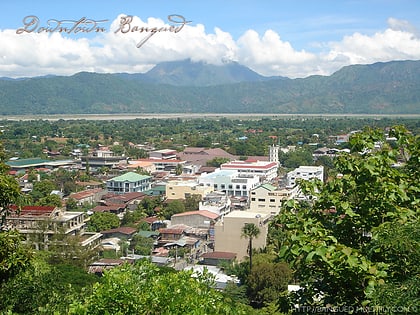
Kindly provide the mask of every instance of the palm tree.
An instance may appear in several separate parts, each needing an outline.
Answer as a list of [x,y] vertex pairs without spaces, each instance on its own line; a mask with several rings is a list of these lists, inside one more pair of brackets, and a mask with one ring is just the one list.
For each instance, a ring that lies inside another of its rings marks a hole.
[[245,223],[245,224],[242,228],[241,233],[241,237],[243,237],[248,238],[249,242],[248,244],[249,264],[249,269],[251,272],[252,264],[252,243],[253,239],[257,237],[260,233],[260,229],[253,223]]

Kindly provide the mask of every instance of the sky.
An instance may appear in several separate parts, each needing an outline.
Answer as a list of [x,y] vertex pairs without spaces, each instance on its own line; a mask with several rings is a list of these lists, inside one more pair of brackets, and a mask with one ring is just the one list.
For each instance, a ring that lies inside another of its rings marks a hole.
[[262,0],[258,1],[238,0],[173,0],[169,1],[117,0],[74,0],[70,1],[20,0],[10,1],[0,0],[0,77],[16,78],[49,75],[70,75],[83,71],[106,73],[144,73],[160,62],[190,59],[218,65],[232,61],[237,62],[264,76],[284,76],[292,78],[300,78],[312,75],[329,75],[345,66],[355,64],[367,64],[397,60],[420,60],[420,0]]

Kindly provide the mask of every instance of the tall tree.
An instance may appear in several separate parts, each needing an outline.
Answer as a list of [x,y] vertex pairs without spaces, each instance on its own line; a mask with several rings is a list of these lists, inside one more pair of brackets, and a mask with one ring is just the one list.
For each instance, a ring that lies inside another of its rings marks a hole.
[[260,229],[253,223],[245,223],[241,230],[241,237],[247,238],[248,240],[248,245],[249,265],[249,270],[252,270],[252,266],[253,244],[253,239],[257,237],[260,233]]
[[[288,201],[281,213],[273,222],[271,227],[287,235],[278,256],[289,262],[302,288],[293,303],[304,305],[339,306],[343,305],[355,307],[372,304],[372,297],[385,285],[393,284],[395,289],[411,277],[418,278],[419,272],[414,262],[419,256],[407,254],[418,245],[418,239],[400,238],[400,242],[390,242],[388,236],[392,231],[391,226],[398,227],[397,231],[409,226],[418,227],[420,207],[418,174],[420,167],[419,137],[414,136],[402,127],[396,126],[390,130],[390,136],[398,139],[393,143],[386,142],[383,130],[366,130],[353,136],[350,140],[351,154],[340,155],[335,161],[335,167],[338,175],[325,184],[318,182],[301,182],[303,193],[317,197],[305,202]],[[400,259],[404,260],[407,264],[402,271]]]

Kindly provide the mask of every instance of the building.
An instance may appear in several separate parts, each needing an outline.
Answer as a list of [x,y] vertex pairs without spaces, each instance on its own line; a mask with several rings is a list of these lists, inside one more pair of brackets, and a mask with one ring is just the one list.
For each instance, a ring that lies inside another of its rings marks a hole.
[[62,234],[65,236],[80,236],[82,246],[94,247],[100,243],[101,233],[89,233],[85,232],[85,227],[87,219],[84,212],[73,212],[65,211],[61,208],[50,206],[24,206],[19,210],[13,208],[11,212],[6,218],[6,228],[11,229],[16,229],[23,236],[24,242],[32,245],[37,249],[48,249],[48,245],[53,241],[55,235]]
[[29,158],[27,159],[20,159],[10,160],[5,163],[9,166],[12,171],[26,171],[30,169],[37,168],[45,168],[50,170],[55,169],[61,167],[70,167],[75,166],[76,162],[73,160],[47,160],[39,158]]
[[247,250],[248,246],[248,239],[242,237],[242,229],[246,223],[254,223],[260,230],[259,236],[253,240],[253,249],[265,248],[266,244],[268,229],[268,225],[269,221],[272,217],[272,215],[268,213],[249,211],[233,211],[224,216],[222,220],[218,221],[215,225],[214,247],[215,251],[236,253],[238,261],[241,261],[248,256]]
[[101,188],[97,188],[93,189],[90,189],[70,194],[67,199],[74,199],[77,203],[78,207],[86,203],[91,204],[99,202],[104,195],[106,194],[106,190],[105,190]]
[[195,166],[201,167],[206,166],[208,162],[216,158],[225,158],[229,160],[233,160],[237,158],[237,157],[227,152],[220,148],[210,148],[208,149],[200,147],[187,147],[182,151],[177,154],[179,159],[186,161],[190,164],[197,165]]
[[166,187],[166,197],[169,199],[185,199],[193,195],[200,195],[202,199],[206,195],[214,190],[213,187],[201,185],[195,180],[172,180],[167,182]]
[[156,172],[156,168],[154,164],[150,161],[143,161],[133,160],[129,160],[128,163],[127,168],[133,170],[140,169],[151,174],[155,172]]
[[196,228],[210,228],[216,222],[220,215],[204,210],[199,210],[197,211],[189,211],[172,215],[171,220],[171,226],[181,224]]
[[176,150],[168,149],[163,149],[161,150],[157,150],[149,152],[149,158],[152,159],[157,159],[170,160],[177,159],[177,152]]
[[299,192],[298,185],[291,189],[285,188],[279,188],[274,186],[270,184],[264,184],[257,187],[251,191],[249,207],[252,211],[259,211],[266,212],[274,214],[278,213],[282,204],[285,200],[293,199]]
[[223,215],[229,213],[231,210],[231,200],[225,193],[221,192],[212,192],[206,195],[205,195],[199,203],[199,210],[206,210],[210,212],[212,212],[218,215]]
[[251,176],[258,176],[261,182],[269,182],[277,177],[278,166],[278,162],[266,161],[253,160],[239,161],[238,160],[225,163],[220,166],[221,170],[234,170],[238,171],[240,175]]
[[269,147],[269,161],[271,162],[275,162],[279,164],[279,146],[277,145],[273,145]]
[[117,156],[111,151],[104,148],[97,150],[93,151],[91,155],[81,156],[81,164],[83,168],[88,166],[92,169],[104,167],[113,168],[120,164],[122,162],[126,163],[128,157],[121,156]]
[[186,161],[182,161],[177,159],[165,159],[151,158],[149,159],[140,159],[136,161],[138,162],[151,163],[154,165],[156,172],[169,172],[174,173],[178,166],[179,165],[183,168],[186,163]]
[[216,191],[222,192],[229,196],[233,196],[240,197],[244,196],[247,197],[249,196],[249,191],[260,184],[260,180],[257,175],[247,174],[242,173],[237,170],[223,169],[218,169],[214,172],[200,175],[198,182],[202,185],[208,187],[212,187]]
[[122,194],[132,192],[141,192],[149,190],[151,187],[151,176],[143,175],[138,174],[133,172],[129,172],[123,175],[107,180],[106,185],[108,192],[112,192],[118,194]]
[[295,187],[296,185],[296,180],[300,179],[307,180],[313,179],[316,178],[322,181],[323,183],[324,179],[324,171],[323,166],[301,166],[299,167],[294,170],[287,173],[286,186],[286,187],[291,188]]

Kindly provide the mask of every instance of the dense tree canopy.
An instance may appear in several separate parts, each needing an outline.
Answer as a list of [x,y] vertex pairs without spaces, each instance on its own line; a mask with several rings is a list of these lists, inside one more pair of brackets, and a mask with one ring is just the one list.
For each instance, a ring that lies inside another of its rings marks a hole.
[[[420,193],[419,168],[419,139],[398,125],[390,130],[389,137],[395,137],[396,141],[391,143],[385,140],[385,135],[380,130],[368,130],[354,135],[350,140],[351,154],[342,155],[335,160],[337,176],[323,185],[319,182],[301,182],[303,193],[317,197],[303,201],[288,201],[283,211],[272,224],[272,228],[281,233],[281,248],[279,256],[289,262],[302,289],[292,301],[301,305],[364,306],[386,305],[386,294],[378,293],[384,290],[390,295],[394,292],[401,292],[401,286],[415,283],[419,285],[419,274],[418,261]],[[419,307],[420,299],[410,301]]]

